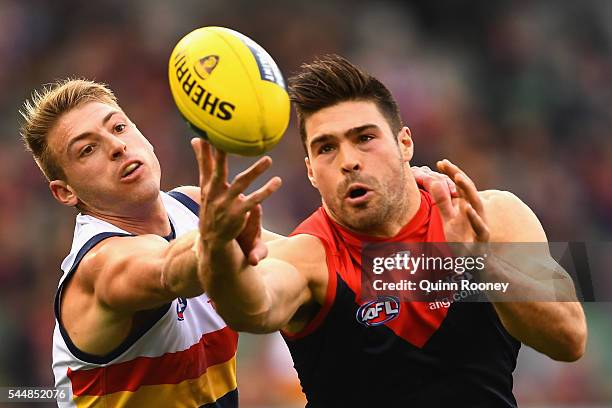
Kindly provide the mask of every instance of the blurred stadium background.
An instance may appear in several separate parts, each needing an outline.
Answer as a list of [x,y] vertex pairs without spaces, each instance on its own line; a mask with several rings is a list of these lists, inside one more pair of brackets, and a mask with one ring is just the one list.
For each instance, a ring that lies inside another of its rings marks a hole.
[[[153,0],[83,2],[74,0],[40,1],[0,0],[0,197],[0,386],[47,386],[53,383],[51,368],[52,299],[60,273],[59,264],[70,247],[75,215],[52,200],[42,176],[19,141],[17,112],[24,99],[38,86],[66,76],[82,76],[111,84],[125,110],[154,145],[163,167],[163,188],[197,183],[197,172],[188,141],[190,135],[172,103],[167,83],[166,65],[171,50],[180,37],[195,28],[207,25],[225,25],[251,36],[273,55],[286,76],[317,54],[337,51],[379,76],[391,88],[414,135],[416,154],[413,164],[433,166],[436,160],[447,156],[465,168],[481,189],[496,188],[513,191],[536,211],[551,241],[610,241],[612,231],[612,2],[606,0],[560,1],[332,1],[269,1],[183,0],[179,2]],[[523,346],[515,376],[515,390],[520,406],[612,406],[612,303],[593,303],[585,305],[591,330],[587,353],[578,363],[561,365]],[[242,336],[239,357],[239,385],[243,407],[290,407],[304,405],[283,342],[276,336]],[[264,206],[266,227],[286,234],[318,205],[317,193],[309,186],[302,165],[303,155],[293,120],[285,138],[272,153],[275,162],[272,173],[282,175],[285,186]],[[233,169],[241,169],[250,161],[234,158]]]

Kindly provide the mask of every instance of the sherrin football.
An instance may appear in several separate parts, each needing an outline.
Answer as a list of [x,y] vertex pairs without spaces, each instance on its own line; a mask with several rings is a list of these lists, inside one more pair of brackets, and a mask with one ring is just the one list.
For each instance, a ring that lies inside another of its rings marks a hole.
[[231,29],[220,27],[204,27],[192,31],[180,40],[172,52],[169,63],[169,81],[172,95],[180,112],[194,130],[207,139],[216,147],[230,153],[252,156],[261,154],[275,146],[283,135],[289,122],[290,104],[283,77],[276,63],[264,49],[248,37]]

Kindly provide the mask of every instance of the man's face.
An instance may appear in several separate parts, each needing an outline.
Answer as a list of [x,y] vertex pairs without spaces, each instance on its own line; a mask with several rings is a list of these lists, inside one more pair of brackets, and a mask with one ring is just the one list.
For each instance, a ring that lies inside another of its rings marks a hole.
[[309,156],[306,160],[310,181],[320,192],[324,205],[332,217],[341,224],[353,230],[365,233],[372,233],[379,230],[381,226],[397,218],[406,206],[406,176],[405,171],[412,156],[412,144],[409,129],[404,127],[400,132],[398,140],[392,132],[387,121],[373,102],[365,101],[346,101],[318,111],[305,119],[306,141]]
[[124,113],[115,107],[99,102],[88,102],[63,114],[48,135],[48,147],[66,174],[65,188],[57,193],[51,183],[55,196],[65,204],[74,205],[75,197],[85,210],[114,215],[120,215],[135,204],[154,199],[159,195],[161,168],[151,145]]

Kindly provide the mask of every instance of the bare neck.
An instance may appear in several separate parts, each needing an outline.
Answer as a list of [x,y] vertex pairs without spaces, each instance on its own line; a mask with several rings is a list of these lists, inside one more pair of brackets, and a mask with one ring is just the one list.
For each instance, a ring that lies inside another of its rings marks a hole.
[[136,235],[149,234],[164,236],[171,234],[172,229],[167,212],[163,204],[161,192],[156,199],[148,203],[130,206],[130,208],[117,212],[107,211],[102,211],[90,208],[85,208],[81,212],[107,222],[119,228]]

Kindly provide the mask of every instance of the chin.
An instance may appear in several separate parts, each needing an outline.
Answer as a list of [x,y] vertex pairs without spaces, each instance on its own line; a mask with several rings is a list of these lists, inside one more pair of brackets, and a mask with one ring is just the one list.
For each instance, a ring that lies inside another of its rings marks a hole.
[[147,201],[156,199],[160,193],[160,186],[152,180],[144,183],[141,183],[138,187],[134,189],[129,193],[132,199],[136,199],[138,201]]
[[356,208],[355,210],[348,212],[344,212],[341,218],[342,224],[357,232],[368,234],[372,230],[377,228],[381,223],[381,216],[380,212],[373,209],[368,209],[366,208],[362,209]]

